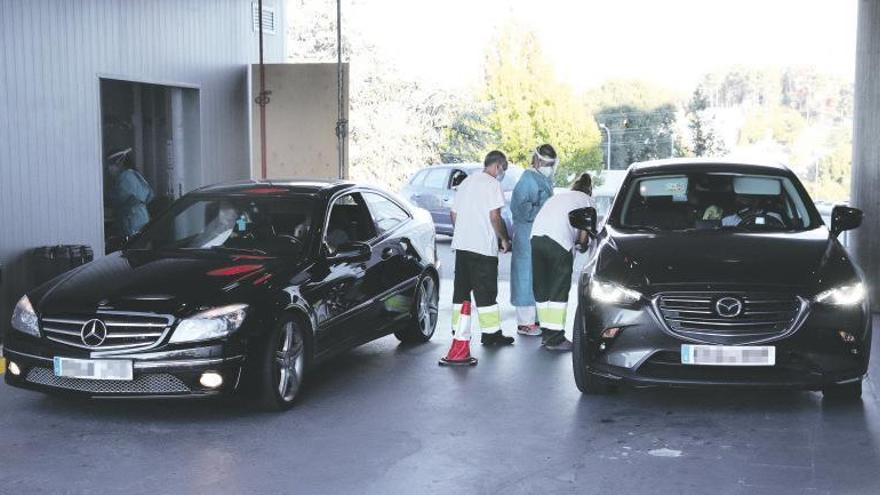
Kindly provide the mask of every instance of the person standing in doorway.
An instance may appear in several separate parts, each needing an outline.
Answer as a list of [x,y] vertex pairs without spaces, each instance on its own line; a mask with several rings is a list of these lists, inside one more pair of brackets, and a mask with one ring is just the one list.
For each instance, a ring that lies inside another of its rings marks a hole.
[[526,170],[514,188],[510,206],[513,219],[513,239],[511,267],[511,303],[515,308],[517,320],[517,332],[522,335],[537,336],[541,335],[541,330],[536,321],[536,308],[533,290],[532,258],[530,238],[534,220],[543,205],[553,195],[553,178],[558,160],[556,150],[550,144],[544,144],[533,150],[530,168]]
[[[456,193],[451,213],[454,230],[452,245],[455,255],[452,328],[455,333],[461,314],[462,303],[473,298],[476,304],[477,316],[482,332],[481,343],[485,345],[508,345],[514,342],[513,337],[503,335],[501,328],[501,314],[497,303],[498,281],[498,253],[510,251],[510,242],[506,227],[501,216],[501,209],[505,204],[501,183],[508,165],[506,157],[502,152],[495,150],[485,156],[483,172],[472,174],[462,182]],[[446,364],[456,364],[465,358],[470,360],[469,348],[470,330],[465,328],[455,335]]]
[[126,237],[137,234],[150,220],[147,204],[154,198],[153,190],[141,173],[132,167],[130,159],[131,147],[108,155],[107,160],[107,166],[109,174],[113,181],[111,192],[111,202],[122,235]]
[[584,172],[575,182],[570,191],[561,192],[548,200],[538,214],[533,225],[531,241],[534,278],[534,293],[537,303],[537,310],[542,332],[542,345],[545,349],[555,351],[570,351],[573,345],[565,336],[565,326],[568,300],[573,270],[573,249],[577,243],[584,249],[589,240],[587,232],[575,229],[569,225],[569,213],[578,209],[596,206],[591,198],[592,188],[591,176]]

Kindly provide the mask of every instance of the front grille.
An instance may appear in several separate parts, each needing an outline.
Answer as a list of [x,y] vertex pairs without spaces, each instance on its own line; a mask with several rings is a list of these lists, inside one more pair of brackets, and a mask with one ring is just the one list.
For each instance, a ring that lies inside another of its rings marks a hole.
[[[48,315],[41,318],[42,330],[47,339],[74,347],[96,351],[139,350],[152,347],[158,344],[173,323],[173,316],[147,313],[113,312],[99,312],[92,315],[72,314]],[[106,338],[99,345],[90,345],[83,341],[83,326],[94,319],[100,320],[106,328]]]
[[[697,340],[718,343],[744,343],[765,340],[787,333],[796,322],[801,308],[801,301],[796,295],[774,292],[667,292],[659,294],[656,300],[658,309],[668,328],[674,333]],[[742,303],[739,315],[723,317],[717,306],[718,300],[732,298]]]
[[36,384],[74,391],[93,393],[122,394],[171,394],[190,393],[190,388],[179,379],[173,375],[161,373],[157,374],[145,374],[137,376],[131,381],[84,379],[55,376],[51,369],[39,367],[34,367],[29,370],[26,376],[26,381]]

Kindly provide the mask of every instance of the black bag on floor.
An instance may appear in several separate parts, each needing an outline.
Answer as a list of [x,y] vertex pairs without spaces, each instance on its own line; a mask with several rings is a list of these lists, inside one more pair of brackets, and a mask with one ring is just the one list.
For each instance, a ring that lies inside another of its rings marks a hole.
[[59,245],[55,246],[46,246],[35,248],[30,252],[31,278],[31,286],[37,286],[63,273],[93,260],[94,256],[91,247],[83,245]]

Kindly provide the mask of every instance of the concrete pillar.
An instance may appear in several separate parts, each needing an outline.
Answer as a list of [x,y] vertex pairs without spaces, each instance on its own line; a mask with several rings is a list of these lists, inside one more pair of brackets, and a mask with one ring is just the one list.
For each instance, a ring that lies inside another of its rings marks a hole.
[[873,311],[880,311],[880,76],[880,8],[880,0],[859,0],[858,9],[854,109],[853,160],[851,191],[851,204],[865,212],[864,225],[853,232],[850,239],[855,256],[864,271],[871,288]]

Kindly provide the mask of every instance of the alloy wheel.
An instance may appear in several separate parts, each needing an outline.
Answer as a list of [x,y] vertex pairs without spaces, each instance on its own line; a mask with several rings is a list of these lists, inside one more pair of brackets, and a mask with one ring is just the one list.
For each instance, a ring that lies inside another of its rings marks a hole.
[[304,346],[302,336],[297,332],[293,322],[288,322],[283,325],[275,355],[275,362],[277,381],[277,390],[280,398],[286,402],[292,401],[298,390],[302,377],[304,365]]
[[428,336],[433,334],[438,318],[438,305],[439,297],[434,280],[430,277],[425,277],[420,284],[418,308],[418,324],[422,334]]

